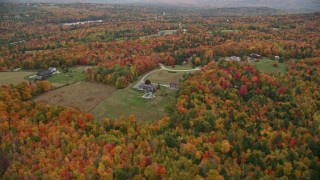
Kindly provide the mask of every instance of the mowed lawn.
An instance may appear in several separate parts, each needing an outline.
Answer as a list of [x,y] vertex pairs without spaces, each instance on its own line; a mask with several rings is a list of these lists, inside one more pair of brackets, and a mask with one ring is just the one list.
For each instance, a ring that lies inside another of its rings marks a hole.
[[71,84],[75,82],[84,80],[85,78],[85,73],[87,68],[90,68],[87,66],[78,66],[70,68],[68,72],[64,72],[60,69],[58,70],[62,73],[53,75],[47,78],[48,81],[52,83],[53,86],[57,87],[62,86],[67,84]]
[[[145,93],[142,91],[138,91],[127,86],[127,88],[115,91],[111,96],[107,98],[92,110],[91,112],[95,117],[96,119],[101,120],[106,117],[119,119],[122,116],[129,117],[130,113],[131,114],[135,115],[136,119],[141,122],[148,122],[160,119],[166,115],[165,111],[165,107],[175,100],[175,96],[176,90],[173,90],[162,87],[156,94],[156,98],[148,100],[140,97]],[[167,92],[167,96],[162,96],[159,94],[163,94]]]
[[191,63],[187,63],[189,64],[179,65],[175,65],[174,67],[170,66],[165,66],[166,68],[174,70],[188,70],[193,69],[193,68]]
[[[252,62],[256,68],[262,72],[268,73],[272,73],[273,72],[277,74],[280,73],[284,76],[287,70],[287,64],[285,63],[279,63],[278,61],[267,59],[269,58],[262,58],[264,59],[260,59],[259,62],[256,62],[252,61]],[[276,63],[278,64],[278,67],[274,67],[273,64]]]
[[80,81],[68,86],[67,86],[51,91],[50,91],[35,98],[35,102],[42,102],[55,105],[61,105],[65,106],[78,107],[82,111],[88,112],[92,109],[102,101],[113,93],[117,89],[113,86],[106,85],[100,84]]
[[169,84],[171,82],[179,82],[179,79],[182,79],[183,75],[189,72],[169,72],[166,70],[160,70],[162,71],[158,71],[154,73],[153,73],[146,77],[146,79],[150,80],[152,83]]
[[21,82],[26,81],[25,77],[35,74],[35,72],[0,72],[0,85],[4,85],[17,84]]
[[165,30],[161,31],[156,34],[149,35],[140,37],[140,39],[143,39],[153,37],[157,37],[161,35],[161,33],[164,33],[164,35],[171,35],[177,32],[177,30]]

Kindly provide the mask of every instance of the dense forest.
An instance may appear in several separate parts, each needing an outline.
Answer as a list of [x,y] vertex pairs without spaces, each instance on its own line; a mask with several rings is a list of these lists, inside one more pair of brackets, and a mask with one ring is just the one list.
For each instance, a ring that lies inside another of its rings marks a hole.
[[[92,67],[86,70],[86,81],[112,85],[122,89],[134,82],[143,74],[158,67],[160,63],[172,66],[190,62],[194,68],[200,66],[201,70],[184,76],[174,102],[166,108],[167,116],[160,119],[153,119],[147,123],[137,121],[133,115],[126,117],[97,119],[90,112],[83,112],[73,107],[50,105],[33,101],[36,96],[51,90],[49,81],[26,82],[0,86],[0,159],[5,159],[7,163],[0,164],[0,174],[6,179],[202,179],[257,179],[261,178],[318,179],[320,175],[320,31],[320,13],[299,14],[263,13],[240,15],[245,14],[246,8],[242,8],[233,14],[215,14],[208,10],[200,13],[196,11],[185,11],[173,8],[82,4],[53,5],[49,4],[1,4],[0,8],[4,15],[0,17],[0,71],[11,71],[17,68],[28,70],[43,70],[49,67],[59,67],[63,69],[79,65],[88,65]],[[280,58],[278,63],[285,63],[288,67],[285,74],[261,72],[247,60],[250,53],[256,53],[271,59]],[[228,56],[241,56],[242,62],[226,61],[222,59]],[[63,23],[103,20],[102,21],[77,25],[67,25]],[[166,30],[177,30],[172,34],[159,35]],[[253,12],[261,12],[256,7]]]

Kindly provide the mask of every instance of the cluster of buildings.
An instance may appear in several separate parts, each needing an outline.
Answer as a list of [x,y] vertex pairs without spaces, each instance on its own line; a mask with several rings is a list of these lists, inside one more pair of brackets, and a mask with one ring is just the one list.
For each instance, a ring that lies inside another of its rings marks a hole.
[[153,86],[150,82],[150,84],[143,83],[138,86],[138,90],[142,90],[146,92],[146,93],[151,92],[153,93],[156,92],[157,89],[156,88],[154,84]]
[[[160,84],[156,85],[153,85],[150,80],[146,80],[143,84],[142,82],[138,87],[138,90],[144,91],[146,93],[141,97],[147,99],[155,98],[154,92],[155,93],[159,88],[160,90]],[[170,82],[170,84],[168,85],[162,85],[172,89],[178,89],[180,87],[180,83],[176,82]]]
[[[255,53],[251,53],[249,56],[245,56],[245,57],[254,59],[259,60],[259,59],[263,59],[264,58],[260,55]],[[229,57],[228,57],[224,60],[229,61],[235,61],[240,62],[241,60],[241,58],[237,56],[231,56]],[[280,56],[274,56],[275,61],[276,60],[280,60]]]

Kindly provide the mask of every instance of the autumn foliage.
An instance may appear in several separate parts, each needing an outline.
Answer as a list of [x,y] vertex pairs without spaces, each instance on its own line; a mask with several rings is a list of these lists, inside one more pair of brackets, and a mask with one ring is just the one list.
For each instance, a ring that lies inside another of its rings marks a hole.
[[[283,177],[298,178],[305,177],[314,178],[319,176],[319,129],[319,83],[314,83],[319,81],[320,63],[319,59],[311,59],[294,63],[290,61],[287,76],[277,78],[257,71],[249,65],[229,62],[211,63],[200,72],[190,76],[183,84],[179,91],[176,107],[173,114],[151,124],[138,124],[132,114],[129,118],[113,119],[106,118],[98,124],[91,114],[83,112],[70,108],[58,106],[50,106],[29,101],[21,91],[22,87],[27,88],[25,84],[14,86],[1,86],[0,91],[0,126],[2,141],[1,147],[2,151],[7,152],[10,165],[4,176],[14,178],[72,179],[76,178],[83,179],[104,178],[129,179],[137,178],[164,179],[171,177],[195,178],[216,177],[223,179],[233,178]],[[247,94],[239,94],[237,87],[241,88],[244,84],[247,88]],[[224,90],[220,85],[222,79],[231,83]],[[257,76],[260,81],[251,81],[250,76]],[[235,72],[242,72],[238,79],[233,77]]]
[[[16,85],[0,86],[0,134],[1,138],[0,151],[6,154],[0,158],[9,160],[4,166],[10,165],[4,174],[4,179],[260,179],[318,179],[320,170],[320,90],[319,27],[320,13],[265,16],[213,16],[191,12],[183,15],[172,10],[170,16],[158,17],[159,9],[140,7],[104,6],[80,3],[64,5],[55,8],[48,4],[28,7],[23,4],[10,4],[5,7],[12,7],[12,11],[1,17],[2,37],[0,44],[0,71],[8,71],[17,68],[41,70],[51,66],[64,68],[79,65],[92,66],[86,70],[86,80],[106,84],[111,84],[124,89],[128,84],[137,80],[139,75],[156,68],[158,64],[173,65],[189,63],[193,66],[201,66],[201,70],[185,76],[174,102],[166,108],[170,116],[148,123],[138,123],[133,115],[116,119],[95,119],[92,114],[69,107],[53,106],[32,101],[35,96],[51,89],[49,81],[39,81],[34,84],[24,82]],[[249,53],[256,53],[272,58],[280,56],[279,63],[288,63],[286,75],[261,73],[251,63],[244,61]],[[172,35],[147,37],[166,29],[176,30],[180,21],[187,25],[188,33],[181,33],[181,29]],[[86,20],[104,18],[103,23],[77,26],[66,26],[61,23]],[[224,56],[241,56],[242,62],[222,61]]]

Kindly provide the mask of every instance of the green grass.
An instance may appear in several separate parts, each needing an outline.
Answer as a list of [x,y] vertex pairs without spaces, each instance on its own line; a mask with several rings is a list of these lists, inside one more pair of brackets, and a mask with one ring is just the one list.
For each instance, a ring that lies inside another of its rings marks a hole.
[[183,76],[183,75],[189,73],[187,72],[172,72],[164,70],[160,70],[162,71],[158,71],[154,73],[153,73],[146,77],[146,79],[148,79],[153,83],[169,84],[171,82],[178,82],[180,78],[181,80]]
[[[280,63],[277,61],[266,58],[262,58],[264,59],[260,59],[259,62],[256,62],[252,61],[252,62],[256,68],[262,72],[268,73],[272,73],[272,72],[276,73],[280,73],[284,76],[287,70],[287,64],[285,63]],[[278,67],[274,67],[273,64],[276,63],[278,64]]]
[[175,65],[174,69],[172,66],[165,66],[166,68],[174,70],[186,70],[193,69],[192,64],[190,63],[182,65]]
[[93,32],[95,33],[91,33],[88,37],[88,39],[92,40],[91,41],[100,39],[97,37],[100,36],[105,36],[105,33],[103,32]]
[[85,68],[83,67],[75,67],[73,68],[69,68],[69,70],[68,72],[64,72],[60,69],[58,70],[62,73],[58,74],[56,74],[51,76],[46,79],[52,83],[65,84],[75,83],[73,82],[81,81],[85,79]]
[[[91,112],[95,117],[96,119],[101,120],[105,117],[108,117],[113,119],[115,118],[119,119],[122,116],[128,117],[131,114],[135,115],[136,119],[141,122],[148,122],[160,119],[166,115],[165,111],[165,107],[170,104],[173,100],[174,102],[176,90],[167,89],[163,87],[156,93],[156,98],[149,100],[141,98],[145,92],[141,91],[137,91],[129,87],[127,88],[118,90],[114,92],[111,96],[107,98],[93,109]],[[168,96],[160,96],[160,92],[164,92],[168,93]]]

